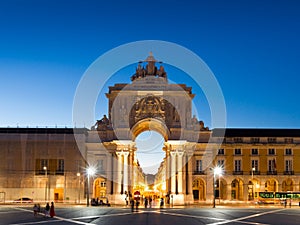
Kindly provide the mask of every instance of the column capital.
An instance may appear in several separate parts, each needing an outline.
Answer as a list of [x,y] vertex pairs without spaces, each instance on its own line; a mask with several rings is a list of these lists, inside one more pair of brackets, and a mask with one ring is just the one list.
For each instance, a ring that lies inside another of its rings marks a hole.
[[129,154],[129,152],[127,151],[122,151],[124,150],[120,151],[116,151],[117,156],[128,156]]
[[179,150],[178,152],[177,150],[177,155],[181,157],[183,156],[184,152],[183,150]]
[[170,155],[173,157],[176,156],[176,151],[170,151]]

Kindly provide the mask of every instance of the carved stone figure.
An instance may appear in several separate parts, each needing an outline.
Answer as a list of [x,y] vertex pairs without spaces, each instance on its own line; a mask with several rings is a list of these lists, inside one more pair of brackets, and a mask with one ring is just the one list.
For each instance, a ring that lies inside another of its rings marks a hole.
[[106,130],[109,124],[109,120],[105,114],[101,120],[97,120],[97,121],[94,126],[91,127],[92,130]]

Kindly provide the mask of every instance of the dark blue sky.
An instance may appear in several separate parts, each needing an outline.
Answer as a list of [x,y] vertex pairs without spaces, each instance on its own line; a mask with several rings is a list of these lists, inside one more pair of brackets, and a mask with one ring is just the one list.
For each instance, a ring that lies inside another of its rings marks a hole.
[[[296,0],[282,1],[271,0],[251,1],[242,0],[238,1],[158,1],[88,1],[45,0],[41,1],[21,0],[1,0],[0,8],[0,126],[72,126],[72,104],[77,85],[85,71],[94,60],[107,51],[125,43],[142,40],[162,40],[176,43],[190,49],[203,59],[215,75],[223,91],[226,103],[228,127],[300,127],[300,106],[299,102],[300,64],[300,2]],[[175,71],[171,70],[168,77],[175,82],[191,85],[197,96],[195,100],[200,118],[210,125],[209,108],[198,87]],[[117,76],[106,85],[112,85],[117,82],[128,82],[135,69],[134,65],[131,73]],[[105,96],[99,96],[100,99],[95,114],[101,116],[105,113],[106,107]],[[145,59],[149,53],[145,52]]]

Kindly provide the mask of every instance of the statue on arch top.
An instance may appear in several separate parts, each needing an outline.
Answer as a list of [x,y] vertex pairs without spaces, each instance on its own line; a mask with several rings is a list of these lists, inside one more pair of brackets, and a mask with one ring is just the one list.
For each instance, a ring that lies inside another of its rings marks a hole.
[[107,129],[109,125],[109,120],[105,114],[101,120],[97,120],[97,121],[94,126],[91,127],[91,130],[107,130]]

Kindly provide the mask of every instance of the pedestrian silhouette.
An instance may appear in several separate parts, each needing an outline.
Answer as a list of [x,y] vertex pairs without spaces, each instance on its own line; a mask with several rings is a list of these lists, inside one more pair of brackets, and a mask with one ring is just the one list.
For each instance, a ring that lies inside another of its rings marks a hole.
[[51,202],[50,213],[50,217],[52,217],[52,219],[55,215],[54,204],[55,203]]

